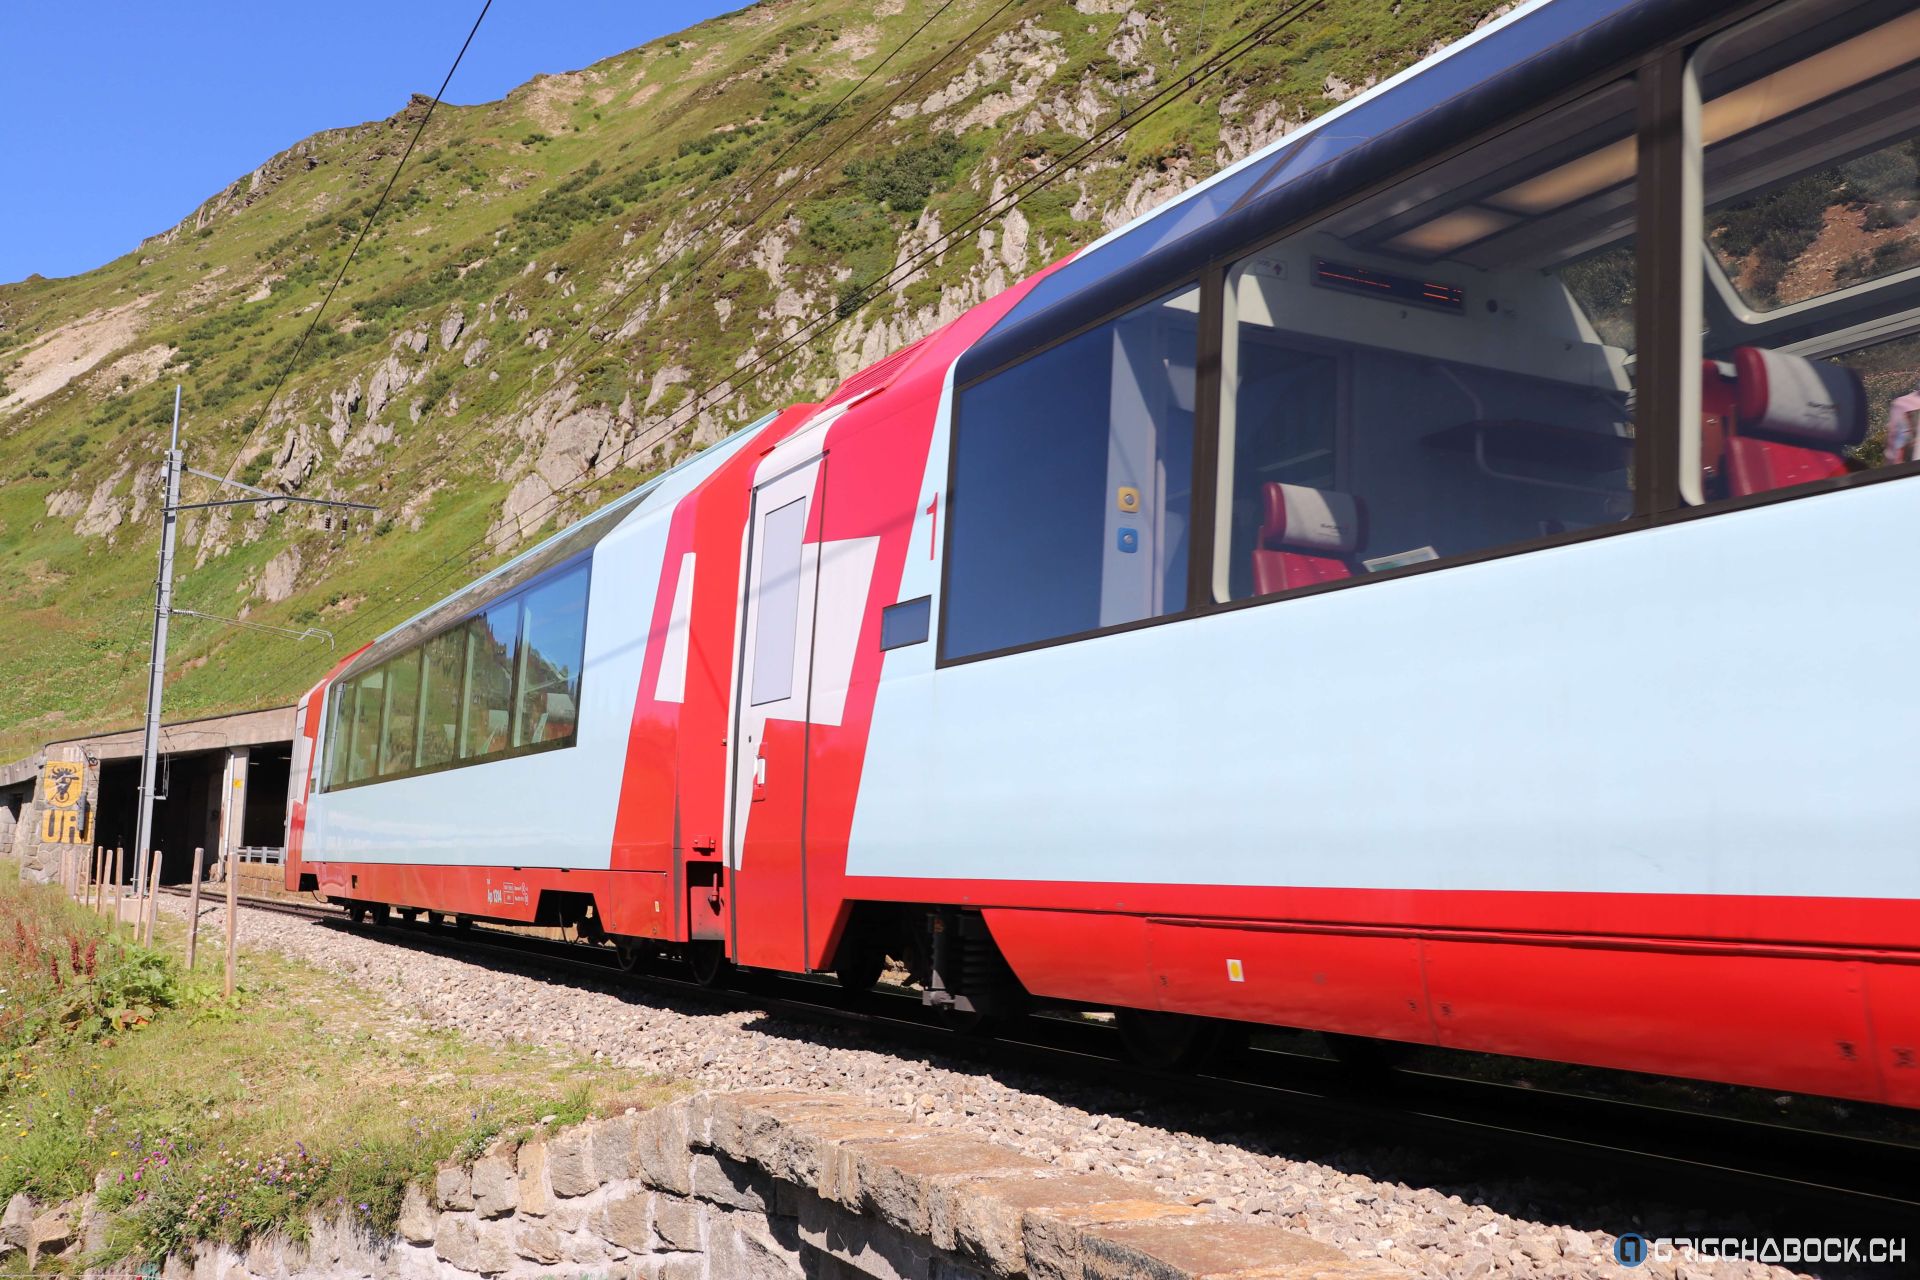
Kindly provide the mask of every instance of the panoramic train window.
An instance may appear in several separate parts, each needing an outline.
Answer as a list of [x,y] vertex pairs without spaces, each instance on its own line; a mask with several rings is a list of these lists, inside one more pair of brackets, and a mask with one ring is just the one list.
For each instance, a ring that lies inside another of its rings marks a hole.
[[1623,81],[1524,124],[1233,265],[1226,282],[1213,590],[1219,600],[1243,599],[1474,553],[1621,520],[1631,514],[1633,304],[1635,191],[1634,86]]
[[1192,288],[1153,301],[963,390],[957,402],[942,655],[967,657],[1181,611],[1186,608],[1199,290]]
[[589,573],[583,562],[555,577],[538,579],[510,597],[344,681],[334,690],[326,784],[330,789],[573,744],[577,731],[584,655]]
[[1684,481],[1693,502],[1745,497],[1915,460],[1920,414],[1920,15],[1909,3],[1839,4],[1824,0],[1780,5],[1705,45],[1692,67],[1700,90],[1704,225],[1696,229],[1706,247],[1699,432]]
[[376,668],[356,678],[351,686],[349,696],[352,721],[350,729],[346,781],[355,782],[371,778],[376,774],[381,716],[384,703],[385,672]]
[[584,564],[548,584],[529,591],[524,597],[513,741],[516,747],[572,739],[576,726],[581,660],[584,648],[587,574]]
[[423,648],[423,691],[419,768],[441,768],[455,759],[459,742],[460,711],[464,700],[463,678],[466,643],[465,628],[457,628],[433,637]]
[[415,764],[420,678],[420,654],[414,651],[396,657],[384,665],[387,673],[386,703],[379,772],[384,776],[410,771]]
[[465,734],[462,755],[467,758],[487,756],[506,750],[510,743],[510,718],[519,609],[517,600],[498,603],[468,623]]

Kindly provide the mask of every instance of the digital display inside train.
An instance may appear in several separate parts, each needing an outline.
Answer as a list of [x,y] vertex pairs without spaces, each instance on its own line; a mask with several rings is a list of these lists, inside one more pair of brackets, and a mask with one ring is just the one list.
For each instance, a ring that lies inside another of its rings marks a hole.
[[1316,258],[1314,266],[1314,283],[1323,287],[1457,313],[1464,311],[1464,292],[1460,287],[1433,281],[1387,273],[1368,268]]

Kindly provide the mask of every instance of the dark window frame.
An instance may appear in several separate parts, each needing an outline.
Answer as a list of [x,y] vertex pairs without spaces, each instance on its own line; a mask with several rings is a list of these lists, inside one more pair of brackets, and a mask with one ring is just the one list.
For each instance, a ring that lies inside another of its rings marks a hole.
[[[527,618],[523,597],[562,579],[577,568],[583,570],[582,608],[589,619],[591,609],[593,548],[588,548],[551,566],[501,596],[491,598],[383,658],[381,662],[327,686],[329,698],[371,672],[384,670],[389,662],[416,654],[424,669],[424,648],[443,635],[467,628],[473,620],[506,603],[515,607],[516,660],[508,700],[510,743],[514,713],[520,696],[520,662],[516,655]],[[572,733],[564,738],[525,744],[470,756],[458,755],[457,744],[464,741],[471,680],[471,644],[463,660],[455,758],[445,763],[419,766],[419,727],[416,723],[415,765],[412,769],[350,781],[329,781],[323,792],[342,791],[575,747],[579,739],[579,715]],[[584,711],[586,629],[583,625],[580,711]],[[384,714],[381,733],[384,742]]]
[[944,502],[951,511],[963,424],[960,410],[964,392],[1167,293],[1199,285],[1202,309],[1195,406],[1194,525],[1216,518],[1221,342],[1220,301],[1232,265],[1621,79],[1637,82],[1635,328],[1634,511],[1615,523],[1517,541],[1469,553],[1247,599],[1212,601],[1213,538],[1195,538],[1190,550],[1188,607],[1147,618],[960,656],[947,655],[948,593],[954,534],[949,520],[941,535],[940,600],[933,665],[941,669],[1249,608],[1278,606],[1333,592],[1452,569],[1920,475],[1920,460],[1699,506],[1685,504],[1679,483],[1687,366],[1679,336],[1697,318],[1685,291],[1664,288],[1665,273],[1682,261],[1700,269],[1697,235],[1690,247],[1681,214],[1681,184],[1693,151],[1679,115],[1690,61],[1698,45],[1772,7],[1776,0],[1750,0],[1631,60],[1611,65],[1510,117],[1499,129],[1473,134],[1262,234],[1218,252],[1197,269],[1175,274],[1139,293],[954,386],[952,398]]

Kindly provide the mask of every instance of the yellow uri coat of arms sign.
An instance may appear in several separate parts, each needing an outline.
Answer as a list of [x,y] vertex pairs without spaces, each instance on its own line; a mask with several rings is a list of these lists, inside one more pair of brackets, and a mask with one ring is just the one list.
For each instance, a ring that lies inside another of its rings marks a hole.
[[59,761],[45,763],[41,780],[40,795],[42,810],[39,836],[43,843],[82,845],[90,843],[92,836],[92,815],[84,804],[85,786],[85,767],[83,763]]

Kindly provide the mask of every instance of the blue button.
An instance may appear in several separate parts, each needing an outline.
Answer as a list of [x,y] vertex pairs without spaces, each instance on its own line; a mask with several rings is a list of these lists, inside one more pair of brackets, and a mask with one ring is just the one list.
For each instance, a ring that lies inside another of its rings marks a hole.
[[1137,530],[1132,528],[1120,528],[1117,535],[1117,547],[1120,552],[1130,554],[1137,552],[1139,545],[1139,535]]

